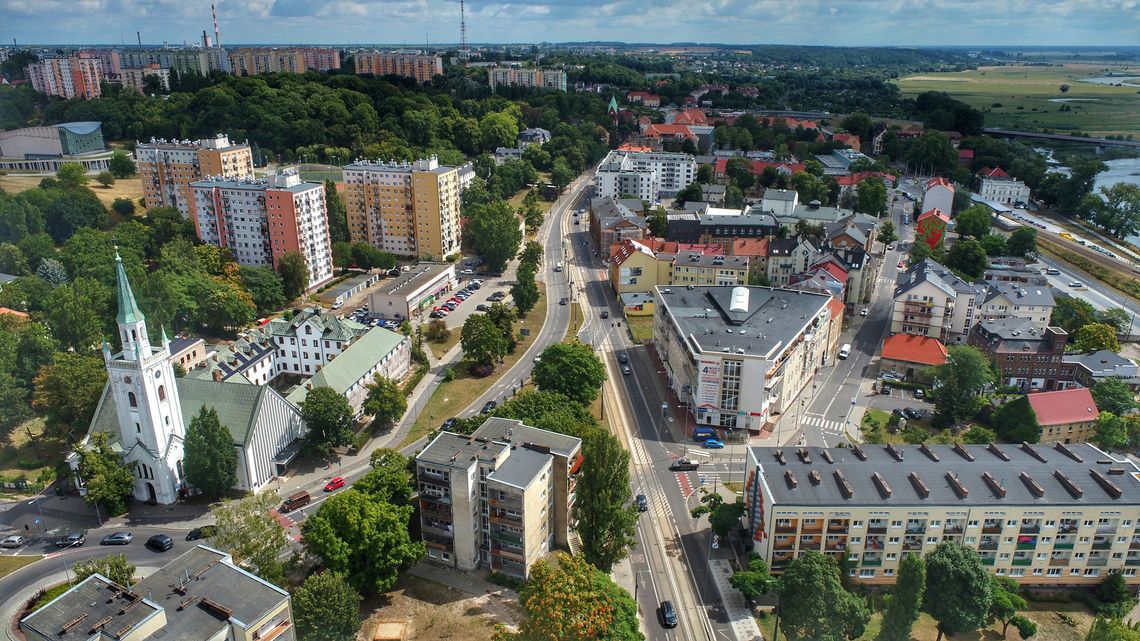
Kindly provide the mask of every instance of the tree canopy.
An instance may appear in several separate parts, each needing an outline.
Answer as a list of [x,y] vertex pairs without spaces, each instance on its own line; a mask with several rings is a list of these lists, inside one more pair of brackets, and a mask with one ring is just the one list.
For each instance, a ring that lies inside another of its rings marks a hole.
[[215,409],[202,406],[187,428],[185,440],[184,467],[187,480],[191,485],[200,489],[209,497],[219,498],[235,484],[238,456],[233,437],[228,428],[222,425]]
[[843,585],[838,564],[831,558],[814,551],[806,551],[789,563],[781,575],[779,608],[780,626],[788,641],[842,641],[859,637],[870,619],[870,611],[862,598],[847,591]]
[[526,616],[519,629],[523,638],[536,641],[642,641],[644,638],[639,629],[637,606],[632,597],[604,572],[594,567],[581,557],[558,553],[555,563],[540,559],[532,568],[530,577],[519,593],[519,602]]
[[588,345],[576,341],[571,343],[554,343],[545,349],[533,370],[534,381],[540,390],[560,393],[579,403],[588,404],[596,398],[599,390],[607,377],[604,365]]
[[93,432],[87,445],[79,450],[79,472],[87,488],[87,492],[83,499],[90,505],[101,504],[110,517],[119,516],[127,511],[126,497],[133,492],[134,476],[131,470],[123,463],[121,455],[109,446],[107,432]]
[[932,400],[941,420],[950,423],[973,417],[981,407],[983,391],[995,382],[996,377],[989,359],[975,347],[964,345],[953,345],[948,348],[947,363],[933,368],[933,378],[939,383],[931,393]]
[[272,491],[234,501],[227,500],[211,506],[210,513],[215,519],[216,531],[212,541],[212,545],[231,554],[236,562],[248,567],[257,575],[278,585],[285,584],[284,567],[279,557],[289,543],[286,533],[269,512],[277,506],[277,496]]
[[924,609],[938,622],[939,640],[946,634],[954,634],[974,630],[985,625],[990,609],[992,598],[992,585],[990,576],[983,566],[976,550],[951,542],[942,542],[926,556],[926,594],[938,596],[924,600]]
[[959,213],[955,220],[956,225],[955,230],[963,237],[970,237],[979,240],[989,233],[994,218],[988,206],[978,204],[970,207]]
[[342,576],[326,570],[309,576],[292,594],[292,602],[299,641],[353,641],[360,627],[359,612],[361,596]]
[[1086,323],[1078,329],[1074,336],[1073,348],[1079,352],[1091,352],[1103,350],[1114,352],[1120,352],[1120,346],[1116,334],[1116,330],[1113,326],[1103,323]]
[[585,470],[577,486],[575,502],[572,509],[578,532],[581,538],[584,558],[603,572],[609,572],[614,564],[625,557],[636,541],[635,536],[638,512],[631,504],[629,469],[629,454],[613,434],[596,427],[583,435],[583,456],[586,462]]
[[471,208],[468,221],[464,229],[465,235],[475,250],[485,259],[487,267],[493,271],[502,271],[509,260],[513,259],[518,252],[523,236],[518,217],[504,201],[497,201]]
[[373,381],[366,385],[367,395],[363,407],[364,412],[373,416],[373,425],[377,427],[386,427],[392,425],[402,417],[407,408],[407,399],[400,387],[395,381],[376,374]]
[[918,554],[908,553],[899,561],[898,578],[883,615],[880,641],[910,641],[912,629],[921,612],[926,586],[926,570],[924,561]]
[[353,409],[346,399],[334,389],[327,387],[316,387],[309,391],[301,405],[301,415],[306,427],[305,444],[312,452],[328,455],[334,448],[347,445],[351,442],[354,419]]
[[1041,428],[1037,420],[1035,412],[1029,402],[1028,396],[1023,395],[1007,403],[994,412],[991,422],[998,436],[1009,442],[1018,443],[1024,442],[1037,443],[1041,436]]
[[475,314],[468,317],[464,322],[461,332],[461,344],[465,357],[474,364],[482,366],[492,366],[497,363],[507,354],[508,342],[501,329],[490,319],[484,315]]

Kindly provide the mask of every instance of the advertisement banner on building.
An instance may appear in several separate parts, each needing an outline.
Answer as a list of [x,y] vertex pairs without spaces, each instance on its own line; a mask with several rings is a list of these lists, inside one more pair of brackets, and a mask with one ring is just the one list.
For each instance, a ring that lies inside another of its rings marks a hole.
[[703,408],[719,408],[719,402],[721,382],[721,365],[719,359],[711,359],[701,358],[698,364],[698,391],[697,398],[699,406]]

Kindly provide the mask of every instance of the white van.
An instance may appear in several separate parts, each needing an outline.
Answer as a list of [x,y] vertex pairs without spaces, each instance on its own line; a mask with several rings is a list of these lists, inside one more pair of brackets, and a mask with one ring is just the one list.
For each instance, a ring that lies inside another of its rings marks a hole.
[[841,346],[841,347],[838,353],[838,359],[847,359],[849,356],[851,348],[851,344],[845,344]]

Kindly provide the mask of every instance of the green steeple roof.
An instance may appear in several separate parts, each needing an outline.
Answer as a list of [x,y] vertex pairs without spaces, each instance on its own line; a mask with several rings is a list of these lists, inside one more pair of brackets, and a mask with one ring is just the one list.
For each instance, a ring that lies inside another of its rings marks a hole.
[[144,321],[145,317],[137,304],[131,288],[120,256],[117,251],[115,257],[116,263],[118,308],[117,319],[118,324],[131,324]]
[[620,111],[614,95],[611,95],[611,98],[608,109],[608,113],[612,114],[616,114]]

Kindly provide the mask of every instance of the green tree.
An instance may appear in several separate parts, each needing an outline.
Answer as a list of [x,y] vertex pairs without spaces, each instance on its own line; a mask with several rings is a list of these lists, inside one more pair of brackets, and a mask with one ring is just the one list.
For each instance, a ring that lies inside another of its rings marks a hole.
[[525,316],[534,308],[541,296],[540,291],[535,280],[535,268],[527,262],[518,266],[516,273],[516,282],[510,288],[511,297],[520,316]]
[[353,489],[332,496],[321,505],[317,512],[305,520],[302,525],[303,543],[308,552],[322,559],[326,569],[342,575],[350,585],[364,594],[375,594],[387,591],[394,585],[400,573],[421,560],[427,554],[424,542],[411,540],[409,527],[414,508],[409,505],[397,506]]
[[984,354],[974,347],[965,345],[953,345],[948,348],[948,356],[945,364],[933,368],[933,378],[941,384],[931,392],[932,400],[941,419],[948,424],[973,417],[979,411],[982,401],[981,395],[986,387],[994,383],[996,377],[989,360]]
[[520,627],[521,638],[531,641],[644,641],[639,628],[636,603],[629,593],[615,583],[606,572],[594,567],[585,558],[558,553],[554,564],[544,559],[537,562],[532,569],[530,577],[521,590],[518,598],[525,615]]
[[99,229],[106,227],[108,223],[107,211],[94,192],[85,188],[76,187],[64,189],[54,189],[49,192],[50,200],[44,209],[45,229],[55,243],[60,244],[65,242],[80,229],[84,227]]
[[856,184],[856,198],[855,211],[877,217],[883,216],[887,209],[887,187],[881,178],[867,178]]
[[126,513],[127,509],[126,497],[132,493],[134,482],[134,477],[129,467],[124,464],[121,455],[109,446],[107,432],[93,432],[85,445],[79,449],[79,472],[87,487],[87,492],[83,499],[89,505],[102,505],[108,516],[113,517]]
[[73,567],[76,582],[81,582],[97,573],[107,578],[122,587],[132,587],[134,582],[136,567],[128,563],[125,554],[119,553],[91,559],[75,563]]
[[781,576],[779,610],[781,628],[788,641],[841,641],[861,636],[870,617],[870,611],[862,598],[847,591],[843,586],[838,564],[831,558],[814,551],[807,551],[789,563]]
[[1134,591],[1128,584],[1124,576],[1117,570],[1112,570],[1102,579],[1095,592],[1097,598],[1100,602],[1098,614],[1115,618],[1126,618],[1136,602]]
[[1019,586],[1016,580],[1002,576],[991,576],[991,590],[992,598],[989,611],[989,617],[1002,623],[1002,638],[1006,639],[1008,628],[1019,611],[1027,609],[1027,602],[1019,593]]
[[962,238],[970,237],[979,240],[990,232],[993,216],[989,208],[984,205],[974,205],[959,213],[955,220],[956,225],[955,229]]
[[964,443],[973,444],[987,444],[996,442],[996,432],[983,427],[975,425],[971,427],[963,433],[962,438]]
[[1122,308],[1116,307],[1096,311],[1096,321],[1111,326],[1116,333],[1121,334],[1129,334],[1133,318],[1130,312]]
[[560,194],[574,180],[575,175],[572,169],[568,166],[563,158],[556,158],[553,162],[551,172],[551,180]]
[[327,571],[321,571],[308,577],[292,594],[292,599],[299,641],[353,641],[360,627],[359,612],[361,596],[341,575]]
[[585,560],[608,574],[613,565],[625,557],[636,541],[637,512],[631,504],[629,470],[629,454],[613,434],[600,428],[590,430],[582,436],[585,469],[577,487],[577,499],[572,508]]
[[1120,351],[1120,346],[1117,338],[1115,329],[1110,325],[1102,323],[1089,323],[1080,327],[1075,333],[1073,347],[1077,352],[1093,352],[1103,350],[1107,350],[1115,353]]
[[1136,399],[1127,383],[1122,380],[1113,378],[1107,378],[1095,383],[1090,391],[1097,406],[1101,412],[1108,412],[1120,416],[1125,415],[1137,407]]
[[724,207],[738,210],[744,206],[744,195],[740,188],[735,185],[727,185],[725,193]]
[[1036,443],[1040,440],[1041,428],[1036,418],[1035,412],[1030,404],[1027,396],[1021,396],[1016,399],[1007,403],[994,412],[991,422],[998,436],[1010,442],[1017,443],[1023,442]]
[[383,448],[373,451],[370,457],[371,470],[353,484],[353,489],[367,495],[375,500],[383,501],[396,505],[410,505],[413,489],[412,477],[409,468],[409,459],[396,450]]
[[11,243],[0,243],[0,272],[15,276],[23,276],[31,273],[31,269],[25,256],[18,246]]
[[465,321],[461,330],[461,338],[460,343],[466,358],[476,365],[492,367],[506,355],[509,347],[507,339],[503,334],[501,329],[490,319],[483,315],[471,315]]
[[346,399],[334,389],[327,387],[317,387],[309,391],[301,405],[301,415],[307,429],[305,442],[310,451],[324,455],[331,453],[334,448],[350,444],[352,440],[352,428],[354,421],[353,409]]
[[340,242],[350,242],[350,237],[347,221],[346,207],[337,190],[336,182],[331,180],[325,180],[324,185],[330,240],[335,243]]
[[1100,197],[1092,197],[1095,204],[1091,209],[1091,221],[1107,233],[1120,238],[1135,235],[1140,229],[1140,185],[1122,182],[1107,187],[1100,187]]
[[466,235],[472,246],[485,260],[488,268],[494,271],[502,271],[509,260],[515,257],[518,252],[523,236],[517,216],[504,201],[500,200],[473,208],[471,215],[464,229]]
[[926,581],[926,568],[921,556],[908,552],[900,562],[897,581],[883,616],[879,641],[910,641],[912,628],[921,613]]
[[1091,440],[1100,447],[1107,450],[1120,449],[1129,444],[1129,425],[1127,419],[1102,410],[1097,419],[1095,425],[1095,433]]
[[111,172],[107,171],[102,171],[97,174],[96,180],[99,184],[105,188],[108,188],[115,183],[115,178]]
[[486,317],[492,321],[501,331],[507,342],[507,353],[513,353],[517,345],[517,342],[514,335],[514,323],[517,318],[516,312],[507,305],[500,302],[494,302],[485,312]]
[[542,352],[540,361],[535,366],[533,372],[534,382],[540,390],[561,393],[579,403],[588,404],[595,399],[601,386],[607,378],[605,367],[590,346],[576,341],[570,343],[553,343]]
[[136,209],[135,202],[128,198],[116,198],[113,202],[111,208],[117,215],[124,219],[134,216]]
[[1007,242],[1007,250],[1010,255],[1021,257],[1025,257],[1029,254],[1037,251],[1036,240],[1037,230],[1026,227],[1020,227],[1012,232]]
[[270,511],[276,507],[277,497],[274,492],[266,492],[236,501],[225,500],[210,507],[210,513],[216,524],[216,532],[211,542],[213,546],[232,555],[235,562],[249,568],[255,574],[279,586],[285,583],[284,566],[279,557],[290,543],[285,531],[274,519]]
[[53,356],[51,364],[44,365],[35,376],[32,403],[33,408],[46,414],[49,425],[68,434],[87,429],[98,405],[107,377],[106,369],[102,359],[73,352],[58,352]]
[[889,220],[885,220],[881,225],[876,237],[877,241],[885,245],[895,242],[898,238],[893,222]]
[[674,207],[681,208],[688,202],[698,202],[703,200],[703,191],[699,182],[694,181],[690,183],[680,191],[677,194],[674,200]]
[[924,608],[937,622],[939,641],[947,634],[955,634],[975,630],[985,625],[992,600],[992,588],[990,576],[983,566],[976,550],[951,542],[942,542],[926,556],[926,594],[938,597],[925,599]]
[[68,278],[67,270],[60,261],[50,258],[45,258],[40,261],[36,271],[36,276],[56,287],[68,283]]
[[519,261],[520,265],[527,264],[536,268],[542,264],[544,255],[544,250],[539,242],[531,240],[525,244],[521,253]]
[[481,146],[484,151],[490,152],[499,147],[515,147],[519,128],[518,122],[515,117],[505,112],[491,112],[483,116],[479,123],[479,134]]
[[1050,325],[1061,327],[1070,335],[1074,335],[1078,330],[1086,324],[1096,322],[1096,313],[1091,304],[1086,301],[1067,295],[1056,296],[1056,305],[1051,314]]
[[366,385],[367,395],[363,407],[365,413],[373,416],[373,426],[383,428],[392,425],[402,417],[407,408],[407,399],[396,382],[383,376],[379,373],[374,376],[374,381]]
[[907,163],[921,174],[946,174],[958,164],[958,155],[947,136],[940,131],[929,131],[907,147],[906,156]]
[[249,293],[259,313],[268,313],[283,308],[287,302],[281,277],[275,272],[267,268],[262,267],[240,266],[240,272],[242,285]]
[[289,300],[293,300],[305,292],[309,285],[308,272],[308,267],[304,257],[299,251],[290,251],[282,254],[277,263],[277,272],[280,276],[285,296]]
[[439,343],[447,341],[451,335],[451,331],[447,326],[445,322],[440,319],[433,319],[428,322],[423,331],[423,337],[430,342]]
[[1097,617],[1084,641],[1140,641],[1140,623],[1128,623],[1123,620],[1103,617]]
[[116,178],[128,178],[137,174],[137,166],[127,153],[121,150],[115,150],[112,154],[108,166],[111,174]]
[[742,191],[746,191],[753,185],[755,178],[751,171],[751,161],[743,157],[732,157],[727,160],[725,172],[727,177]]
[[1038,630],[1037,625],[1034,621],[1023,615],[1018,614],[1010,619],[1010,623],[1018,630],[1019,636],[1023,639],[1028,639],[1036,635]]
[[193,486],[203,491],[206,495],[215,499],[221,498],[236,482],[237,478],[238,453],[235,447],[233,436],[228,428],[222,425],[216,410],[203,405],[196,416],[192,418],[186,432],[184,466],[187,481]]
[[647,212],[647,225],[652,237],[663,238],[667,237],[667,211],[662,207],[650,208]]
[[65,187],[73,188],[85,186],[89,181],[86,170],[82,164],[77,162],[67,162],[60,165],[56,173],[56,180]]
[[987,256],[1004,256],[1007,252],[1007,242],[1004,236],[997,234],[987,234],[979,241]]
[[741,592],[745,598],[751,600],[756,599],[763,595],[767,594],[775,588],[777,580],[770,575],[768,565],[760,555],[750,551],[748,558],[747,568],[733,573],[729,580],[730,585]]
[[947,254],[945,263],[947,267],[958,271],[973,279],[981,276],[989,265],[986,255],[986,250],[979,242],[971,239],[958,239],[950,248]]

